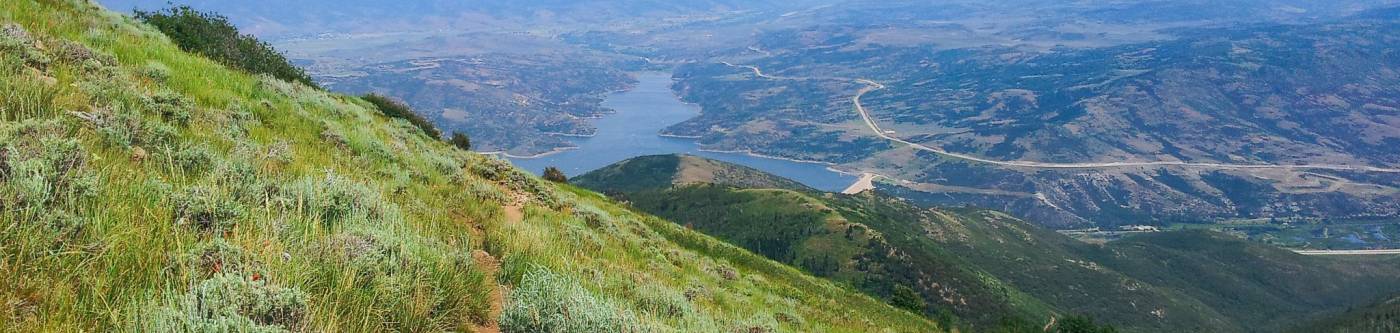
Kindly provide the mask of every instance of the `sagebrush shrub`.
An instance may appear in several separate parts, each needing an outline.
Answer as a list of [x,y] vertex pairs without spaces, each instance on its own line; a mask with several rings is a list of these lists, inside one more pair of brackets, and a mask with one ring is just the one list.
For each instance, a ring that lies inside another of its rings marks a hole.
[[324,177],[307,177],[282,186],[279,192],[279,201],[287,208],[299,208],[310,218],[319,219],[325,226],[335,226],[350,221],[368,222],[389,218],[398,219],[397,213],[378,192],[361,184],[328,172]]
[[88,96],[94,107],[109,107],[114,108],[121,107],[128,110],[143,110],[144,103],[126,74],[118,67],[104,65],[94,61],[89,61],[84,63],[82,70],[86,73],[78,80],[78,88]]
[[320,133],[320,137],[325,141],[341,149],[349,149],[349,140],[341,133],[333,128],[328,126]]
[[51,59],[41,51],[34,47],[35,41],[22,26],[14,24],[7,23],[0,26],[0,54],[12,54],[18,57],[25,65],[36,68],[41,70],[46,68],[51,61]]
[[534,194],[535,199],[539,200],[542,205],[553,208],[559,208],[562,203],[549,188],[537,180],[516,169],[507,162],[494,158],[482,158],[468,167],[471,172],[483,178],[502,185],[513,192]]
[[500,326],[503,332],[555,332],[559,333],[610,332],[641,332],[645,329],[634,314],[594,295],[575,281],[538,267],[524,275],[520,283],[510,294],[509,301],[500,318]]
[[90,63],[99,66],[111,66],[117,64],[117,60],[113,56],[95,51],[79,43],[66,40],[58,40],[55,46],[54,59],[71,65],[86,66]]
[[96,194],[97,178],[87,168],[89,155],[76,139],[71,138],[66,127],[55,121],[37,121],[31,120],[18,123],[0,124],[0,149],[3,153],[3,180],[0,184],[0,207],[11,210],[30,210],[34,212],[44,212],[50,208],[82,198],[90,197]]
[[183,264],[187,267],[195,270],[200,276],[208,278],[220,274],[240,274],[246,276],[252,276],[252,274],[262,274],[260,266],[255,259],[241,248],[228,242],[222,238],[216,238],[201,243],[184,255],[182,257]]
[[140,69],[140,75],[157,83],[163,83],[170,79],[170,69],[162,63],[153,61],[148,63]]
[[185,144],[178,148],[173,154],[172,159],[175,165],[186,172],[193,173],[199,172],[207,169],[214,164],[217,158],[214,152],[207,145],[201,144]]
[[97,130],[107,144],[112,146],[125,148],[140,147],[154,148],[167,146],[173,143],[178,134],[175,128],[163,122],[148,120],[138,114],[126,112],[121,107],[113,110],[107,110],[98,112],[95,117]]
[[173,219],[177,224],[188,226],[202,232],[220,234],[231,230],[236,224],[238,219],[245,215],[245,208],[221,189],[208,186],[193,186],[175,194],[171,200],[174,206],[174,215]]
[[268,145],[266,152],[262,156],[268,161],[280,164],[286,164],[292,162],[294,154],[292,150],[292,146],[286,140],[280,140]]
[[681,318],[689,316],[693,313],[694,309],[688,298],[682,293],[675,290],[652,284],[641,284],[634,291],[635,295],[633,298],[636,308],[656,316],[674,318]]
[[384,295],[419,295],[414,299],[400,299],[384,300],[391,303],[406,302],[401,306],[392,306],[397,309],[414,308],[432,309],[426,313],[407,311],[394,311],[386,321],[398,323],[394,330],[420,331],[429,328],[433,330],[458,330],[466,317],[477,324],[489,321],[489,292],[484,273],[475,267],[467,249],[457,249],[426,238],[392,232],[380,227],[355,226],[332,237],[321,252],[330,256],[336,267],[353,273],[356,288]]
[[173,302],[155,311],[149,319],[140,321],[137,325],[142,327],[138,331],[169,332],[286,332],[303,329],[307,310],[307,297],[301,290],[273,285],[264,277],[225,273],[216,275],[203,281]]
[[215,185],[226,190],[232,199],[247,204],[257,204],[262,202],[272,194],[276,189],[259,176],[257,172],[251,164],[245,160],[233,158],[223,160],[217,164],[210,173],[209,178]]
[[462,177],[464,163],[463,162],[452,157],[438,154],[429,153],[424,155],[424,160],[430,164],[435,170],[451,179],[455,181],[460,181]]
[[150,95],[143,96],[141,100],[145,109],[158,115],[169,121],[182,125],[186,124],[190,121],[194,107],[194,103],[179,93],[167,90],[162,90]]
[[573,211],[573,215],[584,222],[589,228],[601,229],[609,231],[614,231],[615,227],[610,222],[613,218],[610,214],[595,207],[586,205],[575,206]]
[[469,197],[482,201],[498,204],[502,204],[506,203],[507,198],[501,190],[486,183],[477,181],[478,182],[469,182],[466,186],[466,192]]

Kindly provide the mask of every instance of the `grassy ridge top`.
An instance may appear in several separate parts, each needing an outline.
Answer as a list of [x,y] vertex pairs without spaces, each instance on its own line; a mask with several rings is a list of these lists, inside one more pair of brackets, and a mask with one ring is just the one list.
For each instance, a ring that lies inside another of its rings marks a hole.
[[716,184],[744,188],[786,189],[804,191],[813,191],[812,189],[795,181],[769,174],[749,167],[707,159],[695,156],[670,154],[635,157],[579,176],[572,180],[573,183],[602,192],[631,192],[691,184]]
[[545,330],[568,331],[939,331],[932,322],[654,217],[633,213],[594,193],[542,182],[499,161],[456,150],[402,121],[381,116],[367,101],[235,71],[180,50],[157,31],[81,0],[18,0],[0,4],[0,188],[0,276],[23,277],[0,281],[0,331],[117,331],[338,331]]

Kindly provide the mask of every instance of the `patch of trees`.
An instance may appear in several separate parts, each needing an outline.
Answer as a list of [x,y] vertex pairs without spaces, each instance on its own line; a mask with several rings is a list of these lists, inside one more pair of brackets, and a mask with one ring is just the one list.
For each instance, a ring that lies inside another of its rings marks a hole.
[[202,55],[230,67],[256,74],[267,74],[282,80],[297,82],[313,87],[317,86],[308,74],[302,69],[291,64],[283,54],[277,51],[269,44],[251,35],[243,34],[222,15],[197,11],[191,7],[182,5],[154,12],[135,11],[136,18],[159,29],[184,51]]
[[456,147],[464,151],[470,151],[472,147],[470,138],[465,134],[458,132],[454,132],[451,137],[450,142]]
[[[372,104],[388,117],[403,119],[423,130],[425,134],[436,139],[441,138],[441,132],[428,120],[412,110],[408,105],[388,97],[372,93],[362,96],[362,99]],[[467,143],[469,148],[469,140]]]
[[566,174],[561,170],[555,167],[550,166],[543,170],[543,179],[553,182],[560,183],[568,183],[568,178]]

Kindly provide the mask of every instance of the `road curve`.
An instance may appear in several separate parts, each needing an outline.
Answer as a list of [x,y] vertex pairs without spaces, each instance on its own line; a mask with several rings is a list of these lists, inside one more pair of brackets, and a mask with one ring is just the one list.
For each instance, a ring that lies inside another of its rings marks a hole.
[[1325,255],[1400,255],[1400,249],[1388,249],[1384,250],[1294,250],[1294,252],[1304,255],[1316,256]]
[[1011,167],[1049,169],[1092,169],[1134,167],[1163,167],[1167,166],[1218,169],[1299,169],[1357,171],[1400,173],[1400,169],[1363,166],[1320,164],[1283,165],[1261,164],[1231,164],[1170,161],[1134,162],[1078,163],[1051,163],[1027,161],[997,161],[963,154],[948,152],[942,149],[911,142],[892,136],[890,132],[881,129],[862,104],[861,99],[866,93],[886,88],[883,84],[866,79],[860,79],[856,81],[867,85],[852,98],[856,110],[869,128],[880,138],[907,145],[915,149],[932,152],[943,156],[977,162]]

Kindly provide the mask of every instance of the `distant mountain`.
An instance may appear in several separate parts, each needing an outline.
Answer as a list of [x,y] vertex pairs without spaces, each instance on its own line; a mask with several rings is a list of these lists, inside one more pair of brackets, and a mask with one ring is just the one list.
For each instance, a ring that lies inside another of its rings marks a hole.
[[[267,0],[179,0],[172,3],[186,4],[202,10],[219,12],[230,17],[248,31],[269,37],[326,33],[380,33],[393,32],[519,28],[535,25],[550,27],[575,24],[597,26],[606,23],[658,19],[752,10],[775,10],[798,7],[822,1],[807,0],[791,1],[694,0],[680,1],[654,0],[531,0],[521,1],[461,0],[431,0],[409,1],[365,0],[341,1],[323,0],[285,1]],[[149,10],[163,8],[173,1],[163,0],[100,0],[103,5],[113,10],[121,12],[137,9]]]
[[[1262,218],[1345,219],[1400,216],[1400,132],[1400,16],[1393,10],[1373,10],[1345,18],[1290,25],[1258,23],[1224,27],[1161,29],[1174,35],[1145,42],[1077,46],[1000,43],[967,47],[911,45],[881,31],[906,31],[885,26],[835,25],[768,32],[755,48],[767,53],[747,55],[740,67],[717,63],[695,63],[679,69],[677,89],[687,101],[702,105],[702,115],[667,130],[669,134],[692,136],[713,149],[750,149],[770,155],[828,161],[910,182],[901,184],[927,192],[928,201],[995,207],[1052,226],[1194,222]],[[855,95],[884,134],[932,149],[916,150],[903,143],[879,139],[856,110]],[[1150,165],[1133,162],[1200,163],[1192,167]],[[1292,165],[1328,165],[1342,168],[1287,168]],[[880,88],[860,83],[859,78],[876,81]],[[973,158],[961,158],[929,150],[944,151]],[[763,78],[744,65],[762,69]],[[1233,166],[1271,166],[1258,170]]]
[[[1101,245],[1086,244],[995,211],[976,209],[926,209],[877,193],[850,196],[799,189],[737,186],[720,176],[714,182],[680,181],[686,169],[677,162],[700,157],[652,156],[626,161],[574,179],[577,184],[599,191],[606,191],[637,208],[712,235],[747,249],[892,301],[901,286],[916,290],[928,305],[925,313],[935,317],[956,317],[964,325],[983,330],[1013,322],[1044,324],[1050,318],[1083,313],[1131,331],[1271,332],[1287,328],[1320,311],[1342,309],[1372,301],[1377,292],[1400,291],[1400,283],[1389,276],[1400,272],[1400,257],[1353,261],[1301,256],[1285,250],[1208,232],[1174,232],[1143,235]],[[694,162],[713,174],[744,174],[744,179],[764,179],[767,184],[773,176],[754,175],[750,170],[721,161]]]

